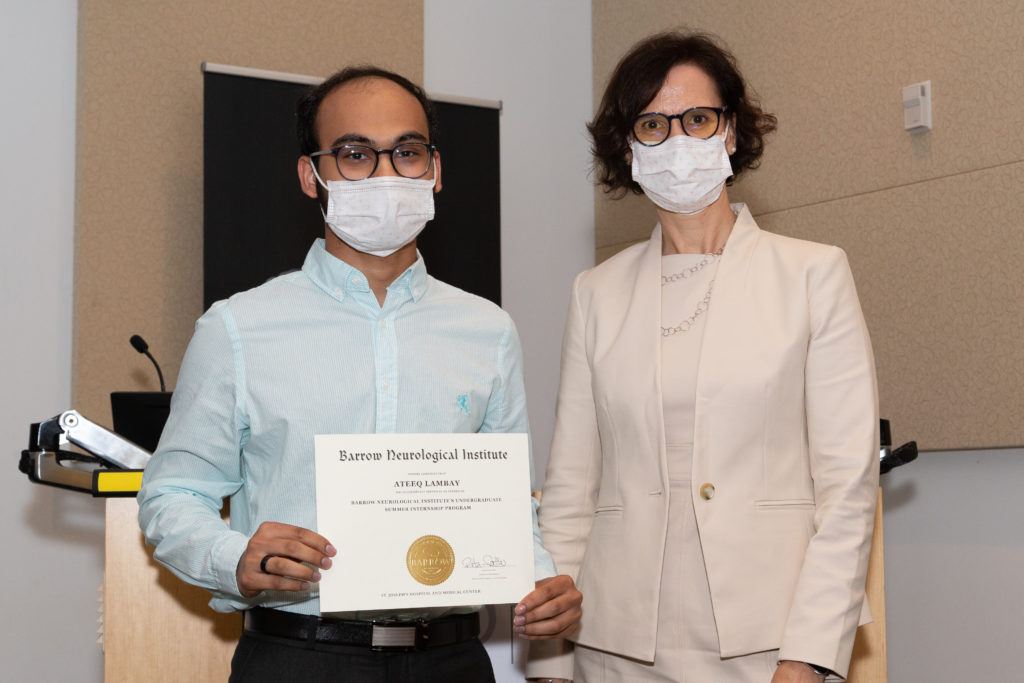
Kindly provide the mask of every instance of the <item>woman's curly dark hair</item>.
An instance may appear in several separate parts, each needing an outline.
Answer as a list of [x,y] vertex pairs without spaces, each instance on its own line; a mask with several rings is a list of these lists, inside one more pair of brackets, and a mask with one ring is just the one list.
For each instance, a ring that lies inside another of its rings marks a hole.
[[632,178],[630,164],[626,162],[634,120],[656,96],[670,70],[679,64],[692,64],[702,69],[716,85],[723,103],[735,120],[736,151],[730,156],[733,173],[730,183],[744,171],[758,167],[763,152],[765,136],[776,129],[777,118],[763,111],[755,97],[748,92],[733,55],[710,34],[670,31],[651,36],[634,45],[618,64],[610,78],[594,120],[587,126],[593,141],[592,149],[597,179],[607,193],[620,198],[628,191],[639,194],[643,191]]

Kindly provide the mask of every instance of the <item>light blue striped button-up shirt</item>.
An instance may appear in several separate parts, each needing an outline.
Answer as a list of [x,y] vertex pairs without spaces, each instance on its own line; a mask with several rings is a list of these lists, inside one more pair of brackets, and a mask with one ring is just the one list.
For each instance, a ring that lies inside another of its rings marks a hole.
[[[388,287],[385,303],[380,307],[363,273],[328,253],[321,239],[308,252],[303,268],[213,305],[199,320],[181,367],[168,421],[139,493],[140,523],[147,539],[156,546],[154,556],[182,579],[213,592],[212,609],[229,612],[257,605],[308,614],[319,614],[318,592],[264,592],[249,600],[239,595],[235,571],[249,538],[264,521],[281,522],[316,530],[313,435],[349,433],[424,433],[529,432],[519,339],[510,317],[496,305],[429,277],[421,257]],[[537,580],[555,575],[553,561],[541,544],[534,501],[535,576]],[[404,618],[437,616],[445,610],[426,610],[396,615]],[[224,497],[230,497],[230,527],[219,512]],[[346,615],[357,618],[377,617],[378,612]],[[338,560],[345,561],[345,548],[339,548]]]

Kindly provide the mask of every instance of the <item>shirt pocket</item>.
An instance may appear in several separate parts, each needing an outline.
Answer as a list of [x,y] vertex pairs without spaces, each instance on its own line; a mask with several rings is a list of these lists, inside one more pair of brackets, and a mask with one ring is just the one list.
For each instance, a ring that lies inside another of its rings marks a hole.
[[417,406],[410,403],[400,403],[399,409],[415,409],[417,413],[415,423],[420,432],[474,433],[479,431],[485,422],[487,409],[491,402],[494,382],[481,377],[464,376],[466,377],[449,377],[436,384],[419,399]]

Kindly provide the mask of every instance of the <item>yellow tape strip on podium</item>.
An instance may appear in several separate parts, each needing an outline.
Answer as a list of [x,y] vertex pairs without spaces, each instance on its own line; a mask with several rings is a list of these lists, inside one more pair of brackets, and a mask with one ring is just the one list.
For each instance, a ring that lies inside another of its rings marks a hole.
[[143,470],[128,470],[124,471],[96,471],[93,484],[94,495],[99,496],[136,495],[142,484]]

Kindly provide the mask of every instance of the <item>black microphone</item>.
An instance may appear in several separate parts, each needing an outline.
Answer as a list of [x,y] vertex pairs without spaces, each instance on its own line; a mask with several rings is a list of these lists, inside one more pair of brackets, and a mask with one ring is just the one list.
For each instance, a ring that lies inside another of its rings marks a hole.
[[133,348],[140,353],[148,357],[155,367],[159,378],[161,392],[166,392],[163,374],[157,362],[149,352],[149,347],[145,340],[140,335],[132,335],[129,341]]

